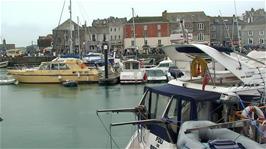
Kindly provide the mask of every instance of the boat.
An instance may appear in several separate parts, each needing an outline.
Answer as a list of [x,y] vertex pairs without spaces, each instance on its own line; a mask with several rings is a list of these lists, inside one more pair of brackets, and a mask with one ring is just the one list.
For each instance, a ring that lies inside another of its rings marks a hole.
[[132,84],[139,83],[145,83],[147,81],[147,77],[145,73],[145,70],[140,68],[140,62],[136,60],[132,59],[130,59],[123,62],[123,68],[121,72],[120,73],[120,83],[124,84],[129,83],[134,83]]
[[[194,77],[190,76],[190,79],[186,80],[178,78],[170,81],[166,84],[159,86],[146,86],[144,89],[144,93],[138,105],[132,108],[114,109],[105,109],[97,111],[97,115],[102,112],[112,112],[116,113],[123,112],[130,112],[135,114],[138,120],[134,121],[114,123],[111,123],[111,126],[131,125],[136,125],[136,130],[126,147],[127,149],[136,148],[177,148],[178,141],[187,135],[179,136],[180,131],[183,126],[186,126],[186,121],[199,121],[201,120],[210,121],[214,123],[223,123],[236,122],[242,120],[236,116],[237,111],[245,111],[246,107],[251,103],[255,103],[263,107],[266,107],[265,103],[266,99],[265,94],[265,76],[263,74],[266,72],[264,67],[257,68],[233,57],[224,52],[220,52],[215,49],[205,45],[195,44],[190,45],[173,45],[166,47],[167,49],[171,48],[171,51],[165,51],[169,57],[169,52],[175,58],[173,55],[178,55],[174,52],[178,51],[194,52],[195,56],[192,57],[184,52],[178,57],[188,61],[183,61],[189,64],[195,63],[193,60],[206,53],[214,60],[219,63],[234,75],[242,83],[236,85],[232,82],[229,84],[223,84],[219,86],[214,84],[210,85],[200,82],[192,82],[195,80],[193,79],[204,80],[206,75],[202,75],[204,69],[200,68],[200,72],[198,77]],[[241,137],[240,141],[241,145],[244,141],[251,142],[255,146],[246,146],[246,148],[253,148],[258,145],[261,148],[265,148],[265,142],[261,144],[254,143],[254,141],[261,143],[255,138],[259,138],[262,133],[266,133],[266,130],[261,130],[259,126],[263,125],[263,123],[255,127],[253,134],[244,134],[240,133],[245,129],[240,127],[241,131],[232,132],[225,128],[227,134],[240,134],[237,136],[245,135],[250,138]],[[219,144],[221,140],[217,140],[211,143]],[[255,120],[250,118],[244,121],[250,122]],[[196,139],[191,139],[192,142],[200,141]],[[207,68],[207,64],[205,63],[204,67]],[[203,125],[209,125],[208,122]],[[222,138],[226,140],[231,138]],[[265,119],[265,115],[263,115],[263,119]],[[210,76],[210,73],[205,72]],[[200,63],[204,62],[202,59]],[[192,124],[191,127],[196,125]]]
[[168,74],[169,69],[171,66],[175,66],[172,60],[168,59],[166,60],[164,60],[160,62],[159,63],[157,66],[151,68],[161,69],[165,74]]
[[37,68],[33,69],[8,69],[8,73],[14,77],[17,80],[22,83],[56,83],[58,84],[63,82],[67,80],[71,80],[75,81],[79,83],[89,83],[98,82],[99,78],[99,71],[95,68],[91,68],[86,66],[81,60],[73,58],[57,58],[49,62],[42,62]]
[[[124,112],[131,112],[135,114],[138,119],[135,121],[116,123],[111,123],[111,126],[132,125],[136,125],[136,131],[130,140],[126,148],[130,149],[133,148],[176,148],[177,140],[181,139],[178,135],[180,131],[180,127],[185,126],[184,122],[189,121],[208,120],[217,123],[223,123],[233,119],[235,111],[243,109],[239,109],[240,106],[239,97],[245,102],[253,102],[251,99],[247,100],[243,95],[239,96],[234,94],[227,94],[209,91],[206,91],[169,84],[159,86],[146,86],[144,89],[144,93],[138,106],[132,108],[112,109],[97,110],[97,115],[102,112],[111,112],[115,113]],[[252,99],[257,102],[260,100]]]
[[0,85],[4,85],[17,84],[18,83],[16,79],[12,78],[0,78]]
[[154,68],[149,68],[151,69],[147,69],[145,70],[147,75],[147,82],[150,83],[157,83],[164,82],[168,82],[168,77],[164,72],[163,70]]
[[213,122],[209,121],[186,121],[188,122],[184,122],[180,129],[178,137],[177,146],[177,148],[200,149],[204,149],[208,148],[213,149],[222,149],[220,148],[227,149],[248,149],[254,148],[259,149],[263,149],[263,147],[258,143],[245,136],[231,130],[229,128],[235,127],[239,127],[239,124],[243,126],[246,121],[238,121],[234,122],[217,124]]
[[65,87],[77,87],[78,85],[79,84],[75,81],[71,80],[67,80],[63,82],[62,81],[62,85]]
[[4,61],[0,62],[0,68],[4,68],[8,66],[8,61]]

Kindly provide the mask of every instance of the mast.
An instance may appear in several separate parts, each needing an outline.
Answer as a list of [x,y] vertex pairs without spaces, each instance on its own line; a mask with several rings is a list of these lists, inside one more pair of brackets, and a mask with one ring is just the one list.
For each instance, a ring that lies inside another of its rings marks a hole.
[[70,1],[69,11],[70,13],[70,36],[69,41],[70,39],[70,43],[69,47],[70,45],[69,49],[70,51],[68,52],[73,53],[73,49],[72,36],[72,11],[71,0]]
[[133,32],[134,44],[134,48],[136,48],[136,39],[135,28],[134,15],[134,8],[132,8],[132,16],[133,28]]
[[80,39],[79,26],[79,17],[77,16],[78,30],[77,37],[78,35],[78,47],[79,57],[81,58],[80,44]]
[[236,5],[236,1],[234,0],[235,16],[237,17],[235,18],[236,20],[237,35],[237,39],[239,47],[240,53],[242,53],[241,42],[240,44],[240,40],[239,36],[240,38],[240,33],[238,32],[240,32],[238,24],[237,14]]

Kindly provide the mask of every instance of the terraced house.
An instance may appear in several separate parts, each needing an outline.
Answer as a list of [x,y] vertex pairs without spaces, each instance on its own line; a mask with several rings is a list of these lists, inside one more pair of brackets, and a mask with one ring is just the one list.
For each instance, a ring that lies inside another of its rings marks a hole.
[[169,25],[168,20],[160,16],[156,16],[144,17],[136,16],[138,17],[134,17],[134,24],[133,22],[133,18],[130,19],[126,24],[124,28],[124,38],[125,36],[124,43],[124,48],[127,49],[135,49],[140,51],[138,52],[148,52],[148,50],[153,49],[157,49],[164,45],[168,45],[170,44],[169,33]]

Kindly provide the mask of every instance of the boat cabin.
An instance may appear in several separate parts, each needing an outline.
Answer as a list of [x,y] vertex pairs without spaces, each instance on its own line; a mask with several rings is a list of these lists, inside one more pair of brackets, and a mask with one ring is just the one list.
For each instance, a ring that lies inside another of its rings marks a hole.
[[140,105],[145,107],[146,109],[145,113],[139,114],[138,117],[139,120],[156,119],[162,120],[162,123],[155,123],[143,124],[142,126],[147,128],[150,132],[156,136],[160,137],[162,139],[174,144],[176,143],[179,130],[180,127],[183,122],[191,120],[204,120],[219,121],[222,117],[222,109],[223,107],[219,101],[221,94],[213,92],[209,92],[198,90],[181,87],[169,84],[160,86],[152,87],[145,87],[145,93]]

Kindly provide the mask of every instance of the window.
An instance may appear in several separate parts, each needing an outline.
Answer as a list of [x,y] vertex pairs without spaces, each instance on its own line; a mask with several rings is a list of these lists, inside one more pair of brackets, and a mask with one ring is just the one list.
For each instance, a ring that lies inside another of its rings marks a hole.
[[161,30],[161,25],[159,23],[157,26],[157,30]]
[[110,37],[112,41],[112,34]]
[[248,31],[248,36],[253,36],[253,31]]
[[264,35],[264,31],[259,31],[259,35]]
[[147,30],[147,25],[144,25],[144,30]]
[[203,41],[204,39],[204,34],[203,33],[199,33],[197,37],[198,41]]
[[198,23],[197,27],[198,25],[198,30],[204,30],[204,24],[202,23]]
[[264,44],[264,39],[262,38],[259,39],[259,44]]
[[92,36],[92,41],[96,41],[96,37],[94,33]]
[[135,46],[134,40],[131,41],[131,46]]
[[159,37],[161,37],[161,32],[158,32],[157,35]]
[[124,62],[124,68],[126,69],[130,69],[130,63],[126,62],[125,64]]
[[110,28],[111,33],[112,32],[112,28]]
[[253,44],[253,38],[249,38],[248,40],[248,44]]
[[116,28],[114,28],[114,32],[116,32]]
[[134,62],[133,64],[132,62],[132,69],[139,69],[139,63],[138,62]]
[[117,37],[115,34],[115,41]]
[[103,41],[106,41],[106,34],[103,34]]
[[158,39],[158,45],[161,45],[162,44],[160,39],[159,41]]
[[120,39],[121,38],[119,34],[118,38]]

